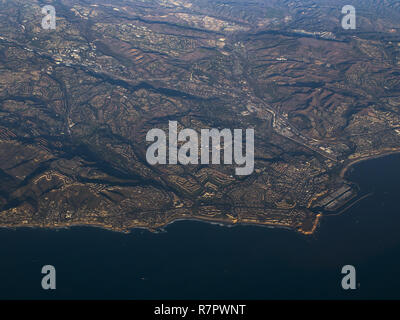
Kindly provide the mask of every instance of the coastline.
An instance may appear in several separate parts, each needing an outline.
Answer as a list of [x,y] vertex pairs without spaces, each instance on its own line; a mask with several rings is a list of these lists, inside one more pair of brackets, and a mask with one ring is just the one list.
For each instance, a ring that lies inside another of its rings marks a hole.
[[[271,228],[275,229],[276,228],[297,231],[298,233],[307,235],[313,233],[308,233],[308,231],[303,231],[302,229],[295,226],[291,227],[291,226],[275,224],[251,222],[235,222],[222,219],[213,219],[196,216],[190,217],[181,216],[179,217],[175,217],[163,223],[153,226],[139,226],[119,227],[96,223],[82,223],[82,222],[51,225],[29,224],[18,224],[10,226],[0,225],[0,230],[3,229],[15,230],[20,228],[54,230],[70,229],[71,228],[80,227],[97,228],[109,231],[127,234],[131,233],[132,230],[139,229],[146,230],[153,233],[157,233],[163,230],[170,225],[176,222],[183,221],[194,221],[206,223],[228,228],[239,226],[251,226]],[[312,230],[315,231],[319,219],[316,218],[313,225]]]
[[[209,298],[227,297],[227,292],[237,296],[248,292],[250,298],[298,298],[297,294],[305,288],[312,290],[313,298],[318,298],[322,293],[328,298],[347,298],[348,294],[340,286],[340,268],[350,262],[363,272],[363,278],[375,279],[367,290],[360,291],[366,299],[379,294],[382,283],[379,271],[376,267],[382,263],[390,268],[383,274],[392,291],[386,293],[388,298],[399,295],[400,281],[392,282],[400,265],[400,246],[394,251],[386,249],[399,242],[398,225],[400,221],[396,204],[399,156],[395,155],[361,164],[348,173],[349,179],[360,185],[362,194],[351,202],[368,193],[369,186],[379,186],[373,196],[360,202],[340,216],[324,219],[329,215],[322,212],[319,223],[311,236],[289,230],[257,228],[235,224],[224,225],[217,222],[195,222],[199,219],[178,219],[177,215],[159,215],[160,220],[148,220],[149,225],[172,219],[170,224],[156,234],[143,230],[133,230],[128,234],[85,226],[61,230],[24,228],[0,231],[3,243],[4,269],[2,283],[5,298],[42,298],[49,294],[40,289],[40,268],[46,264],[54,265],[61,276],[60,288],[68,286],[68,290],[57,290],[57,298],[107,298],[111,294],[118,294],[117,298],[181,298],[183,293],[197,299],[211,291]],[[305,226],[306,231],[310,232],[318,210],[314,210]],[[128,221],[124,223],[122,219],[117,226],[124,226],[131,222],[141,224],[146,221]],[[186,291],[188,281],[193,284],[191,293]],[[336,285],[336,291],[332,290],[332,283]],[[9,275],[22,275],[15,278]],[[292,292],[286,288],[295,288]]]
[[396,149],[390,149],[390,151],[366,156],[363,156],[350,161],[350,162],[346,164],[342,170],[340,172],[340,177],[345,179],[345,176],[347,172],[350,168],[358,163],[374,159],[376,159],[392,155],[399,154],[400,154],[400,148]]
[[[152,225],[129,225],[125,227],[120,227],[107,224],[92,222],[80,222],[49,224],[48,225],[23,223],[12,225],[0,225],[0,230],[3,229],[34,228],[52,230],[67,229],[77,227],[90,227],[103,229],[109,231],[129,234],[132,230],[139,229],[143,229],[155,233],[178,221],[196,221],[218,225],[224,227],[247,226],[253,226],[291,230],[304,235],[313,235],[318,228],[319,223],[323,217],[342,214],[354,205],[368,196],[369,194],[363,196],[350,204],[335,214],[324,214],[320,213],[316,214],[309,229],[304,229],[304,224],[300,226],[298,225],[288,226],[290,225],[265,223],[254,221],[239,221],[234,219],[214,218],[199,216],[191,216],[179,214],[171,217],[171,218],[164,222]],[[362,157],[355,159],[346,164],[340,172],[340,177],[344,179],[346,174],[351,167],[361,162],[384,157],[396,154],[400,154],[400,148],[398,149],[392,149],[388,152],[381,153]]]
[[312,227],[310,231],[307,231],[300,229],[298,231],[303,234],[308,236],[309,235],[313,235],[317,229],[321,220],[324,215],[321,213],[320,213],[316,215],[316,218]]

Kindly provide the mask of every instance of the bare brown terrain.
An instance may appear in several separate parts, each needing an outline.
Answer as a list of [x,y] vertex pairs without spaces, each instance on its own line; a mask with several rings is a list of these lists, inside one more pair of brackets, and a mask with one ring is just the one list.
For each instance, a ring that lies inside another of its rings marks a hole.
[[[51,1],[23,0],[0,0],[0,227],[32,226],[53,228],[77,225],[92,225],[122,231],[138,227],[155,230],[177,219],[196,219],[229,224],[246,223],[290,228],[308,234],[315,231],[322,213],[337,211],[357,195],[357,186],[346,180],[344,172],[349,165],[360,160],[400,151],[400,3],[396,0],[357,0],[352,3],[357,9],[357,29],[344,31],[341,26],[343,1],[326,0],[316,1],[273,0],[237,1],[177,0],[114,1],[68,0]],[[249,176],[235,176],[233,165],[164,165],[150,166],[146,160],[146,133],[153,128],[167,129],[169,120],[178,121],[180,127],[199,131],[203,128],[255,128],[255,172]],[[41,7],[52,4],[57,11],[57,30],[43,30]]]

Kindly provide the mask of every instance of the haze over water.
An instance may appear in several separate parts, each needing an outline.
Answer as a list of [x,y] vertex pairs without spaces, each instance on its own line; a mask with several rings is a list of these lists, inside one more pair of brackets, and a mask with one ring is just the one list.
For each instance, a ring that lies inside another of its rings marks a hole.
[[[239,226],[230,228],[198,222],[186,221],[177,222],[167,227],[166,232],[154,234],[144,230],[134,230],[127,235],[94,228],[77,228],[58,230],[20,229],[14,230],[0,229],[0,299],[28,298],[39,299],[46,298],[137,299],[305,299],[400,298],[400,234],[399,230],[400,216],[397,201],[399,194],[398,182],[400,178],[400,154],[359,163],[350,174],[351,180],[359,184],[363,193],[374,192],[372,196],[358,203],[342,215],[323,218],[316,234],[310,237],[304,236],[288,230],[249,226]],[[358,290],[344,291],[341,287],[341,267],[347,264],[355,265],[357,272]],[[54,265],[57,271],[57,290],[49,292],[41,289],[41,267],[47,264]]]

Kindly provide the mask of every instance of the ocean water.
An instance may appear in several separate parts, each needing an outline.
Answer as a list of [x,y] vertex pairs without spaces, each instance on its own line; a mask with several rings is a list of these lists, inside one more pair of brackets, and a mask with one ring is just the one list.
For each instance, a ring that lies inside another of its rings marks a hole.
[[[324,217],[317,232],[311,236],[304,236],[288,230],[251,226],[224,227],[195,221],[181,221],[169,225],[164,232],[155,234],[144,230],[134,230],[127,235],[94,228],[79,227],[59,230],[23,229],[12,230],[0,228],[0,299],[400,299],[400,212],[397,201],[400,197],[400,154],[359,163],[349,173],[349,178],[360,186],[363,193],[373,192],[373,195],[359,202],[341,215]],[[49,264],[55,266],[57,274],[57,290],[46,291],[41,288],[41,267]],[[341,267],[349,264],[355,266],[357,273],[357,289],[344,291],[341,287]]]

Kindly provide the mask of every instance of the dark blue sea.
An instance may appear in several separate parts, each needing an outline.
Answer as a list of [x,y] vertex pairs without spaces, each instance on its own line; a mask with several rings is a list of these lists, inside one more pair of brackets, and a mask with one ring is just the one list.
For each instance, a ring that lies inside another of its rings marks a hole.
[[[128,235],[92,228],[80,227],[58,230],[24,229],[0,229],[0,299],[268,299],[400,299],[400,212],[398,202],[400,198],[400,154],[359,163],[349,173],[349,178],[359,185],[362,193],[373,192],[373,195],[359,202],[341,215],[324,217],[316,234],[307,237],[288,230],[251,226],[224,227],[205,223],[189,221],[176,222],[168,226],[165,232],[155,234],[144,230],[134,230]],[[341,267],[349,264],[355,266],[357,273],[357,290],[344,291],[341,287]],[[41,267],[48,264],[55,266],[57,274],[56,291],[46,291],[41,288]]]

